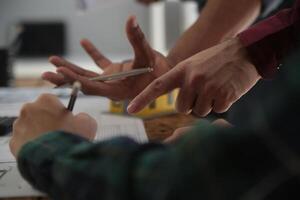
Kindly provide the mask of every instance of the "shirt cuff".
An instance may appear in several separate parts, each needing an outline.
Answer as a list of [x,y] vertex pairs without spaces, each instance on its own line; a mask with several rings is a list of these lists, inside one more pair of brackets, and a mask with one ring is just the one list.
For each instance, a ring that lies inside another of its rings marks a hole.
[[[59,157],[64,155],[70,151],[76,144],[89,143],[89,141],[83,138],[76,135],[58,131],[59,132],[54,132],[48,133],[24,145],[21,149],[18,155],[17,161],[19,170],[22,176],[36,188],[42,191],[48,192],[52,185],[51,184],[52,182],[51,173],[53,161]],[[40,173],[36,173],[37,170]]]
[[281,65],[281,61],[284,53],[284,49],[288,49],[291,43],[286,40],[290,34],[289,26],[291,25],[289,18],[288,20],[290,10],[285,10],[276,15],[269,18],[257,24],[243,32],[238,35],[238,37],[247,50],[249,55],[252,62],[255,66],[258,72],[263,78],[268,79],[273,78],[277,70]]

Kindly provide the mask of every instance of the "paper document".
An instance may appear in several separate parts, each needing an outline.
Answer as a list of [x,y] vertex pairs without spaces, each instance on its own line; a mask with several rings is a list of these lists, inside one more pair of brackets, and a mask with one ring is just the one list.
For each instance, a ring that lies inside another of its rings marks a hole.
[[4,197],[8,198],[13,197],[23,197],[28,196],[32,197],[39,196],[44,196],[43,194],[37,191],[30,186],[21,176],[18,170],[16,162],[13,162],[9,163],[0,163],[0,198],[4,198]]
[[41,94],[46,93],[50,93],[55,95],[61,98],[61,99],[66,98],[68,98],[69,94],[70,93],[68,89],[62,89],[56,90],[44,88],[38,88],[40,89],[34,88],[0,88],[0,115],[3,116],[13,117],[18,115],[23,104],[28,102],[32,102]]
[[0,137],[0,163],[7,162],[15,162],[15,158],[14,157],[11,153],[9,147],[9,145],[10,137]]
[[126,117],[109,114],[101,114],[103,115],[99,116],[98,121],[99,126],[95,140],[97,141],[101,141],[113,138],[113,137],[124,136],[129,137],[133,139],[137,142],[140,143],[144,143],[148,141],[148,138],[145,131],[144,125],[142,120],[136,118]]

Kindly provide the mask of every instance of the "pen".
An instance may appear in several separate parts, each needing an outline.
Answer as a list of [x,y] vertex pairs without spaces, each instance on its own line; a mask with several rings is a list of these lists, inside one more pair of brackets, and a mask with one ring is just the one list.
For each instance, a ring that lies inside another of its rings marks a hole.
[[[121,72],[113,74],[107,75],[101,75],[96,77],[90,78],[88,79],[91,81],[101,81],[103,82],[108,81],[112,81],[117,80],[128,77],[135,76],[151,72],[153,71],[153,68],[142,68],[138,69],[135,69]],[[71,86],[68,84],[64,84],[62,85],[55,87],[57,88],[66,87]]]
[[135,69],[127,71],[117,73],[109,75],[101,75],[97,77],[90,78],[89,80],[94,81],[110,81],[117,80],[128,77],[132,76],[136,76],[142,74],[150,72],[154,71],[153,70],[152,68],[143,68],[139,69]]
[[81,83],[77,81],[76,80],[73,85],[71,94],[67,109],[70,111],[74,111],[73,110],[77,97],[77,95],[81,88]]

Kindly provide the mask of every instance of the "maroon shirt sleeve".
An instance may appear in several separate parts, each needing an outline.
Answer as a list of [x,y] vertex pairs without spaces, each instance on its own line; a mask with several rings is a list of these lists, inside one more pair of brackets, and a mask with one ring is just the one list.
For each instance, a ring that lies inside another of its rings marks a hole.
[[253,63],[256,67],[260,75],[264,78],[272,78],[277,70],[281,65],[282,59],[289,54],[289,53],[296,45],[297,38],[299,38],[300,30],[300,0],[297,0],[293,8],[284,10],[273,16],[257,24],[245,31],[239,34],[238,36],[243,45],[245,46]]

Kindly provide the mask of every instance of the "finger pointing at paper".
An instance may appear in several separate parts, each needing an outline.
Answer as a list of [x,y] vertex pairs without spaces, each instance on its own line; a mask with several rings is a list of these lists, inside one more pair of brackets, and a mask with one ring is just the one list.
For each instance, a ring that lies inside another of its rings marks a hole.
[[181,88],[176,103],[177,111],[183,113],[188,113],[192,110],[194,114],[200,117],[204,117],[212,111],[219,113],[227,111],[231,106],[235,102],[243,95],[253,87],[260,78],[255,66],[250,62],[246,51],[238,39],[231,39],[197,54],[180,63],[170,71],[155,80],[132,101],[128,107],[128,113],[136,113],[158,97],[176,88]]

